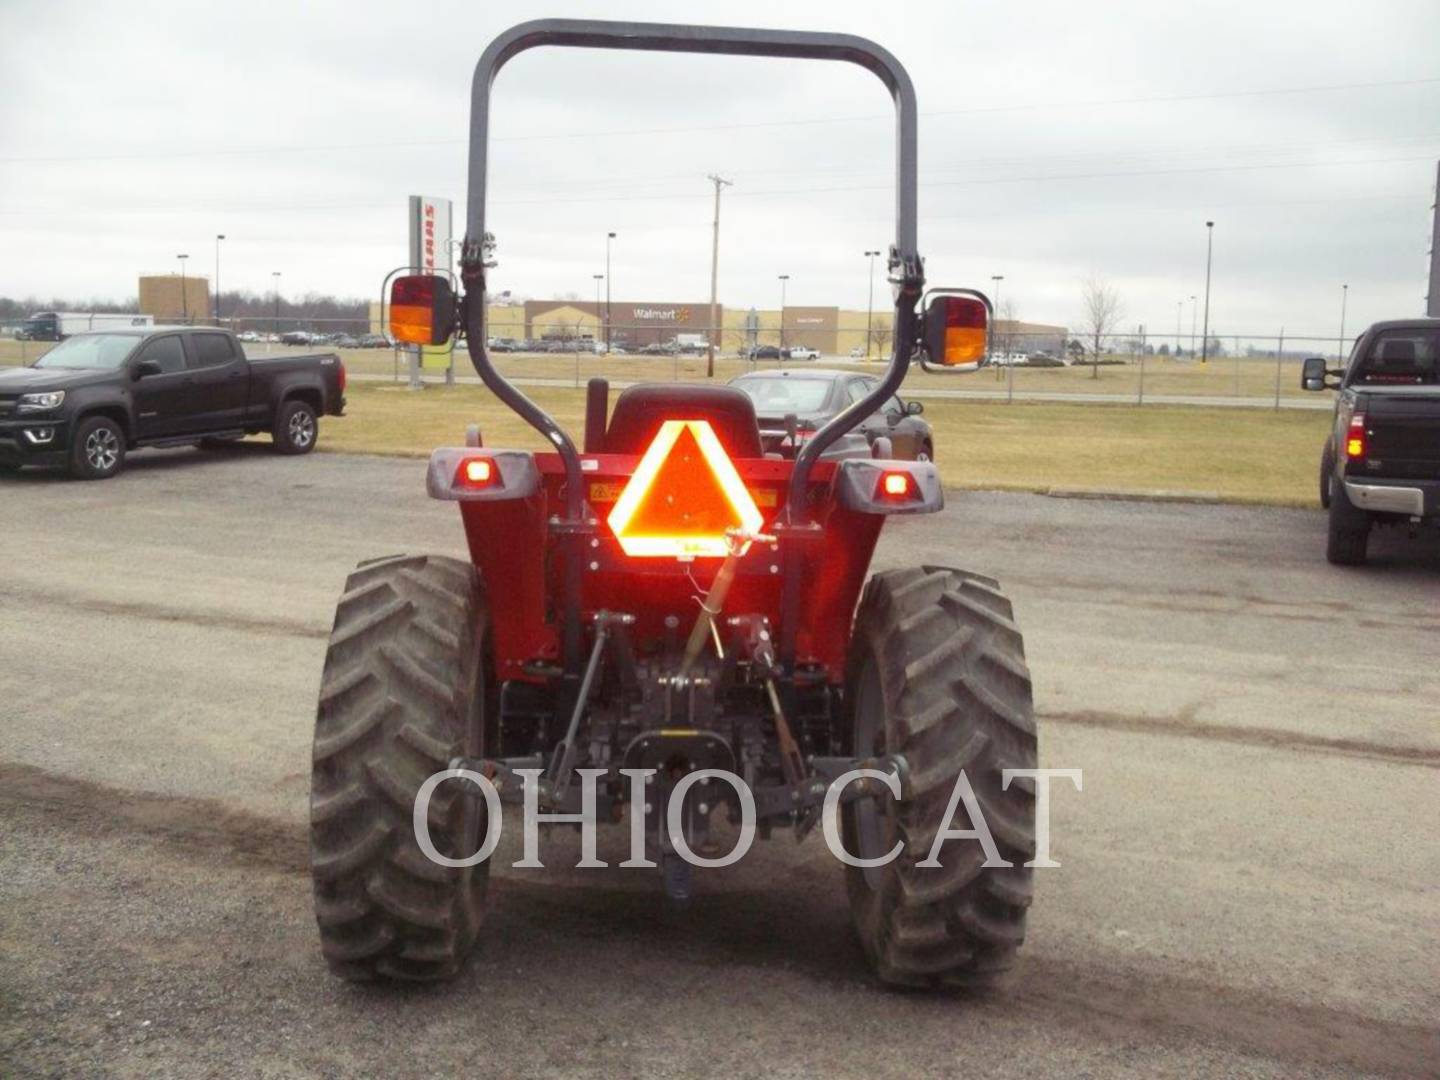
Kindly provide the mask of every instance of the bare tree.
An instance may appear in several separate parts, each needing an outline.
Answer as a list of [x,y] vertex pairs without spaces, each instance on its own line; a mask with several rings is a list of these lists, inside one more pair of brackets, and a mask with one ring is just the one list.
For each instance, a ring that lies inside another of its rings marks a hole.
[[1098,275],[1093,274],[1083,282],[1082,290],[1084,331],[1092,340],[1092,378],[1097,378],[1102,340],[1113,333],[1123,315],[1123,306],[1117,290]]
[[[995,352],[1004,357],[1003,365],[1013,367],[1013,359],[1011,355],[1015,342],[1014,336],[1018,323],[1017,311],[1013,300],[1006,299],[1001,306],[993,333]],[[996,365],[996,379],[1001,378],[1001,365]]]

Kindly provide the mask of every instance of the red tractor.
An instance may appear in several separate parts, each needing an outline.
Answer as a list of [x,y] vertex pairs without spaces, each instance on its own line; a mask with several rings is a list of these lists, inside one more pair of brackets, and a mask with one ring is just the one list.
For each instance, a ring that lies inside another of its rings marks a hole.
[[[548,453],[486,448],[473,427],[464,446],[433,451],[428,493],[459,504],[471,560],[407,554],[363,562],[346,581],[328,647],[316,720],[310,830],[316,914],[326,961],[343,978],[436,979],[455,974],[471,951],[485,911],[489,861],[475,861],[501,804],[618,824],[629,812],[633,863],[657,866],[670,898],[688,898],[693,853],[710,850],[710,817],[719,809],[765,836],[777,825],[803,835],[820,821],[847,853],[846,885],[860,942],[882,981],[919,986],[985,983],[1014,962],[1031,900],[1035,828],[1035,782],[1009,773],[1037,765],[1030,677],[1010,603],[990,577],[930,564],[866,576],[886,517],[940,511],[944,498],[935,464],[877,458],[853,429],[898,390],[912,360],[932,370],[975,370],[986,358],[990,302],[973,290],[924,291],[923,263],[916,249],[916,100],[908,74],[889,53],[863,38],[818,33],[544,19],[511,28],[486,50],[474,75],[468,211],[458,297],[445,276],[401,276],[391,288],[391,333],[401,341],[435,345],[461,333],[483,383],[545,437]],[[874,391],[810,434],[795,429],[780,450],[763,446],[751,398],[730,387],[687,384],[632,385],[609,407],[607,384],[590,382],[582,448],[497,370],[486,353],[485,286],[495,246],[484,221],[490,86],[500,67],[519,52],[542,45],[845,60],[869,69],[887,85],[897,109],[897,226],[888,262],[895,303],[892,358]]]

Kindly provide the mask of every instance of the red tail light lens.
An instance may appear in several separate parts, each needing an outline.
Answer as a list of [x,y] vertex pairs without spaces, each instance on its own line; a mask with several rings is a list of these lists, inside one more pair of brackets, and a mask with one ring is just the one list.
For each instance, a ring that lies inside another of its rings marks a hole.
[[1356,460],[1364,458],[1367,452],[1365,422],[1364,414],[1356,413],[1351,418],[1349,423],[1345,446],[1345,453],[1347,460]]
[[457,487],[476,489],[496,487],[501,486],[501,480],[493,459],[487,457],[481,458],[466,458],[457,468],[455,482]]
[[877,484],[876,498],[890,501],[902,501],[914,498],[918,495],[914,479],[910,473],[902,471],[883,472]]
[[338,389],[341,394],[344,394],[347,384],[347,371],[342,359],[339,364],[338,379]]

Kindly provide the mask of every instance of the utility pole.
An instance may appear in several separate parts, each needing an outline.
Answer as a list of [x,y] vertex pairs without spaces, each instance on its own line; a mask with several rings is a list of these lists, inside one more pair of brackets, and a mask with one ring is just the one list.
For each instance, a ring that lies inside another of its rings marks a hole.
[[606,243],[605,296],[605,342],[607,356],[611,350],[611,328],[612,324],[611,301],[611,241],[616,238],[617,233],[613,231],[607,233]]
[[1177,357],[1181,349],[1182,324],[1183,308],[1184,300],[1182,299],[1177,302],[1177,327],[1175,347]]
[[186,291],[185,260],[189,258],[188,254],[177,254],[177,258],[180,264],[181,288],[182,310],[182,322],[188,323],[188,307]]
[[781,274],[777,276],[781,284],[781,294],[779,340],[780,360],[783,365],[784,358],[785,340],[784,338],[786,298],[786,287],[790,274]]
[[711,174],[707,177],[714,185],[714,212],[712,236],[712,266],[708,341],[709,345],[707,357],[707,378],[713,378],[716,342],[718,335],[717,316],[718,246],[721,196],[722,188],[734,183],[716,174]]
[[1197,307],[1198,297],[1192,294],[1189,298],[1191,303],[1192,313],[1190,340],[1191,347],[1190,354],[1192,359],[1195,350],[1196,338],[1196,327]]
[[1204,309],[1204,320],[1201,345],[1202,354],[1201,361],[1203,367],[1206,363],[1208,358],[1208,318],[1210,301],[1211,272],[1213,244],[1213,221],[1207,221],[1207,256],[1206,279]]
[[1338,350],[1338,360],[1343,365],[1345,357],[1344,349],[1346,310],[1348,298],[1348,283],[1342,285],[1342,304],[1340,318],[1340,324]]
[[221,314],[220,285],[220,244],[225,238],[225,234],[216,234],[215,280],[215,292],[214,315],[216,326],[220,326]]
[[882,253],[877,250],[867,250],[862,254],[869,259],[869,279],[868,284],[869,290],[867,304],[867,324],[865,354],[866,362],[870,359],[873,336],[873,302],[874,280],[874,259]]

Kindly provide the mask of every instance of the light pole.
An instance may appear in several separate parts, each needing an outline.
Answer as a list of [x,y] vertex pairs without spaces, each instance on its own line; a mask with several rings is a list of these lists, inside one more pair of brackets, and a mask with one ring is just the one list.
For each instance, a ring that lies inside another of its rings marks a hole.
[[[600,301],[600,285],[601,281],[606,279],[606,275],[597,273],[592,275],[595,281],[596,293],[596,306],[597,324],[600,319],[602,312]],[[607,341],[606,350],[608,355],[608,343]]]
[[607,356],[611,349],[611,327],[612,323],[611,304],[611,242],[618,234],[613,231],[609,231],[606,238],[605,303],[605,341]]
[[779,346],[781,354],[780,359],[783,363],[783,354],[785,346],[784,331],[784,323],[786,303],[786,289],[790,274],[781,274],[777,276],[781,284],[780,324],[779,329]]
[[182,310],[182,322],[188,323],[188,307],[186,291],[185,260],[189,258],[188,254],[177,254],[177,258],[180,264],[181,288]]
[[1213,221],[1207,221],[1207,258],[1204,312],[1201,346],[1202,353],[1201,362],[1203,367],[1208,359],[1208,318],[1210,298],[1211,274],[1213,243]]
[[875,258],[882,253],[877,250],[867,250],[862,254],[869,259],[869,272],[867,310],[867,326],[865,352],[865,360],[870,359],[873,336],[872,326],[873,320],[874,262]]
[[280,305],[279,280],[281,276],[281,272],[272,272],[272,288],[274,304],[274,311],[273,334],[278,337],[279,309]]
[[220,286],[220,244],[225,238],[225,234],[216,234],[215,279],[215,292],[214,315],[217,326],[220,325],[221,313]]
[[1184,300],[1182,299],[1177,301],[1177,328],[1175,348],[1175,352],[1178,357],[1181,349],[1182,324],[1183,308]]
[[1348,283],[1342,285],[1342,305],[1341,309],[1338,351],[1338,360],[1342,365],[1344,362],[1344,351],[1345,329],[1346,309],[1348,298]]
[[1195,350],[1197,309],[1198,299],[1197,295],[1191,295],[1189,299],[1191,303],[1192,310],[1191,329],[1190,337],[1191,349],[1190,355],[1193,359],[1193,354]]

